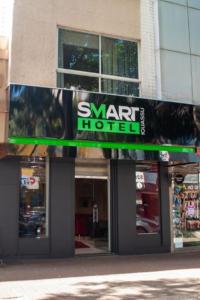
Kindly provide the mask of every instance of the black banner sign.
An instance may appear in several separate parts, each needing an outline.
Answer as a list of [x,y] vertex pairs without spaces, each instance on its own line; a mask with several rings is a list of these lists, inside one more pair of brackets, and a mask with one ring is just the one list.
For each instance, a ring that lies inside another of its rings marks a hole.
[[56,89],[18,85],[10,85],[9,137],[18,138],[40,138],[60,140],[68,140],[91,141],[139,144],[169,145],[194,146],[200,146],[200,106],[196,106],[169,102],[130,97],[125,97],[80,91],[72,91],[64,89]]

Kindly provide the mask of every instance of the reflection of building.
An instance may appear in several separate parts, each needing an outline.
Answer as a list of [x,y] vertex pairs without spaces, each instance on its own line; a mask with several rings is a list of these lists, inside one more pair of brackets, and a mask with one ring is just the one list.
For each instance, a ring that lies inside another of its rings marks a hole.
[[[0,200],[0,249],[6,257],[29,256],[65,257],[81,253],[94,253],[111,252],[119,254],[166,252],[187,246],[198,246],[200,242],[199,159],[195,152],[200,143],[199,98],[200,53],[199,34],[200,7],[197,1],[145,0],[70,1],[58,0],[39,1],[15,0],[13,10],[12,38],[6,40],[5,36],[0,38],[0,191],[3,196]],[[183,181],[178,185],[175,178],[182,174]],[[98,218],[94,218],[94,207],[98,207]],[[9,123],[8,118],[8,102],[9,106]]]

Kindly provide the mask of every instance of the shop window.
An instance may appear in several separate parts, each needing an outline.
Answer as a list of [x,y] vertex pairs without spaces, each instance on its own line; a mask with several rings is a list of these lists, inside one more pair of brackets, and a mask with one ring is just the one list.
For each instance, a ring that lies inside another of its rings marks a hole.
[[89,91],[110,93],[113,94],[124,95],[139,96],[138,55],[138,46],[136,42],[85,33],[72,31],[60,28],[58,31],[58,56],[57,83],[58,87],[65,88],[72,88]]
[[160,204],[159,187],[159,183],[158,168],[157,164],[146,164],[144,165],[137,165],[136,168],[136,230],[137,234],[145,234],[160,233]]
[[19,236],[22,237],[40,238],[48,236],[48,232],[47,195],[47,185],[46,183],[47,179],[46,172],[47,174],[46,161],[42,158],[35,157],[33,158],[24,158],[21,162],[21,174],[20,191],[19,214]]
[[174,249],[180,248],[192,246],[200,246],[200,210],[199,187],[199,176],[198,172],[199,166],[198,164],[188,164],[188,166],[184,165],[179,168],[175,168],[175,172],[172,176],[172,190],[173,194],[172,211]]

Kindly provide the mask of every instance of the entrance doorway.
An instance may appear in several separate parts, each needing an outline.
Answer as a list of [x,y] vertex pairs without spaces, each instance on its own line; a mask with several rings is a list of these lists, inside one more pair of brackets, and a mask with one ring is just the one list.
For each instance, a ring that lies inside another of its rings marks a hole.
[[75,197],[76,201],[75,206],[75,254],[86,254],[101,253],[105,253],[109,251],[108,216],[108,185],[106,179],[88,178],[75,178]]

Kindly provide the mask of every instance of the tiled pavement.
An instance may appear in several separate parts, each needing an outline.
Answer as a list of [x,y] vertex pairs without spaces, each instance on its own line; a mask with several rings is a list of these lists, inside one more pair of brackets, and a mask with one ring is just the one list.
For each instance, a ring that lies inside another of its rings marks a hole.
[[0,267],[0,299],[35,300],[58,300],[62,299],[72,300],[76,299],[81,300],[90,300],[94,299],[107,300],[131,299],[136,300],[157,299],[170,300],[174,299],[181,300],[185,300],[200,299],[200,251],[199,253],[181,254],[140,255],[138,256],[113,256],[77,257],[69,259],[45,260],[25,260],[12,263],[8,263]]

